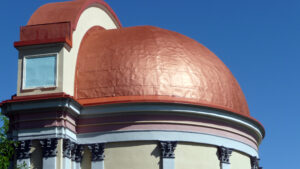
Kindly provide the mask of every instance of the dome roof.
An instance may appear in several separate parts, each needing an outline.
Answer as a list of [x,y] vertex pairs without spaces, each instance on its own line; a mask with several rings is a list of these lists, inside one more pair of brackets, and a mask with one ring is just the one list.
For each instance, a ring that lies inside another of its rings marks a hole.
[[108,4],[102,0],[74,0],[72,1],[58,2],[45,4],[35,11],[34,13],[29,20],[27,24],[28,25],[37,25],[53,23],[68,22],[70,22],[73,29],[77,28],[76,27],[77,22],[82,12],[87,8],[94,6],[100,6],[106,10],[109,11],[108,14],[112,14],[113,16],[116,20],[116,25],[121,26],[121,24],[118,18],[114,12]]
[[248,107],[243,93],[238,83],[230,71],[220,59],[208,49],[199,43],[181,34],[160,28],[149,26],[140,26],[110,30],[104,30],[100,27],[95,27],[91,28],[82,40],[78,56],[75,81],[75,98],[82,104],[90,105],[97,104],[128,102],[171,102],[197,105],[229,111],[245,116],[250,117]]

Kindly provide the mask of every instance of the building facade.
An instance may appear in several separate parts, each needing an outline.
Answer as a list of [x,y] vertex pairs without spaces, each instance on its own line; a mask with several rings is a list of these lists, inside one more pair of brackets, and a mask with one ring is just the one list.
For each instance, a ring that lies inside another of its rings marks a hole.
[[10,137],[20,143],[16,150],[15,166],[24,163],[32,169],[186,169],[259,169],[259,160],[258,148],[265,134],[263,126],[255,119],[251,117],[244,95],[238,83],[230,71],[216,55],[199,43],[179,33],[151,26],[123,27],[112,9],[103,0],[75,0],[44,5],[34,12],[26,26],[20,28],[20,41],[13,43],[19,52],[18,61],[18,79],[17,94],[10,99],[1,103],[2,110],[10,120]]

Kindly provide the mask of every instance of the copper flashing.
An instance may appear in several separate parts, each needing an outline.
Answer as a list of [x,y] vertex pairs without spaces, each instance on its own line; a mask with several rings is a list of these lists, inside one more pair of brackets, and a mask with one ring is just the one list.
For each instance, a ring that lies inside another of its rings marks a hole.
[[119,29],[122,25],[114,12],[107,3],[102,0],[75,0],[73,1],[60,2],[54,3],[50,3],[42,6],[38,9],[35,12],[31,17],[26,26],[21,27],[20,36],[20,41],[14,43],[15,47],[29,46],[36,45],[56,43],[64,43],[71,47],[72,47],[72,35],[74,30],[75,30],[80,16],[84,10],[92,6],[97,6],[104,9],[113,19],[113,20]]
[[20,36],[20,41],[14,43],[14,46],[17,47],[33,45],[47,44],[52,43],[65,43],[70,47],[72,47],[71,22],[62,22],[60,23],[53,23],[49,24],[35,25],[25,26],[21,27]]

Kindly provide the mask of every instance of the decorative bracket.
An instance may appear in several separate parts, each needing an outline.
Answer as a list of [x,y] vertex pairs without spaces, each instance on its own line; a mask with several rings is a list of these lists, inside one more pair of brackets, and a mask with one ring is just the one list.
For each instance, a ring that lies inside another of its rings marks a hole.
[[40,143],[42,147],[43,157],[47,158],[50,157],[55,157],[57,154],[57,145],[58,141],[57,138],[50,138],[52,139],[48,139],[40,140]]
[[81,162],[83,157],[83,146],[81,145],[77,145],[75,149],[73,150],[75,150],[74,153],[74,158],[71,160],[75,160],[77,162]]
[[25,141],[20,141],[19,144],[16,149],[17,153],[17,159],[26,159],[30,158],[31,153],[30,155],[31,144],[32,146],[31,140],[27,140]]
[[160,141],[159,146],[160,144],[162,158],[175,158],[175,156],[174,152],[177,145],[177,142],[175,141]]
[[219,147],[218,148],[218,157],[221,163],[230,164],[230,158],[232,151],[231,149],[221,146]]
[[71,158],[72,156],[72,152],[76,145],[68,139],[64,139],[63,142],[63,157]]
[[251,164],[251,169],[262,169],[262,167],[259,167],[259,159],[255,156],[251,157],[250,156]]
[[94,144],[88,145],[88,147],[92,154],[92,161],[103,161],[105,156],[104,157],[104,152],[105,144],[103,143],[96,143],[98,144]]

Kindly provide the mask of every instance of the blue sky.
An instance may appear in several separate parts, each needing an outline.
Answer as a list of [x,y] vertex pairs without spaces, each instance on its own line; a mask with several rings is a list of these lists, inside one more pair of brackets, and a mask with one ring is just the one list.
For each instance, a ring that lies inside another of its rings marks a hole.
[[[208,1],[186,0],[107,0],[119,17],[124,27],[139,25],[152,25],[172,30],[188,36],[203,44],[220,57],[236,77],[246,96],[252,116],[259,120],[266,127],[266,137],[260,147],[261,165],[266,169],[295,169],[299,169],[300,133],[299,113],[300,81],[299,75],[300,71],[300,0],[283,1],[275,0],[253,0],[249,1],[233,0],[214,0]],[[33,12],[41,5],[48,2],[54,2],[54,0],[18,0],[1,2],[0,11],[1,20],[0,43],[1,48],[0,63],[0,100],[9,99],[16,91],[17,69],[17,50],[13,48],[13,42],[19,40],[19,26],[25,25]]]

